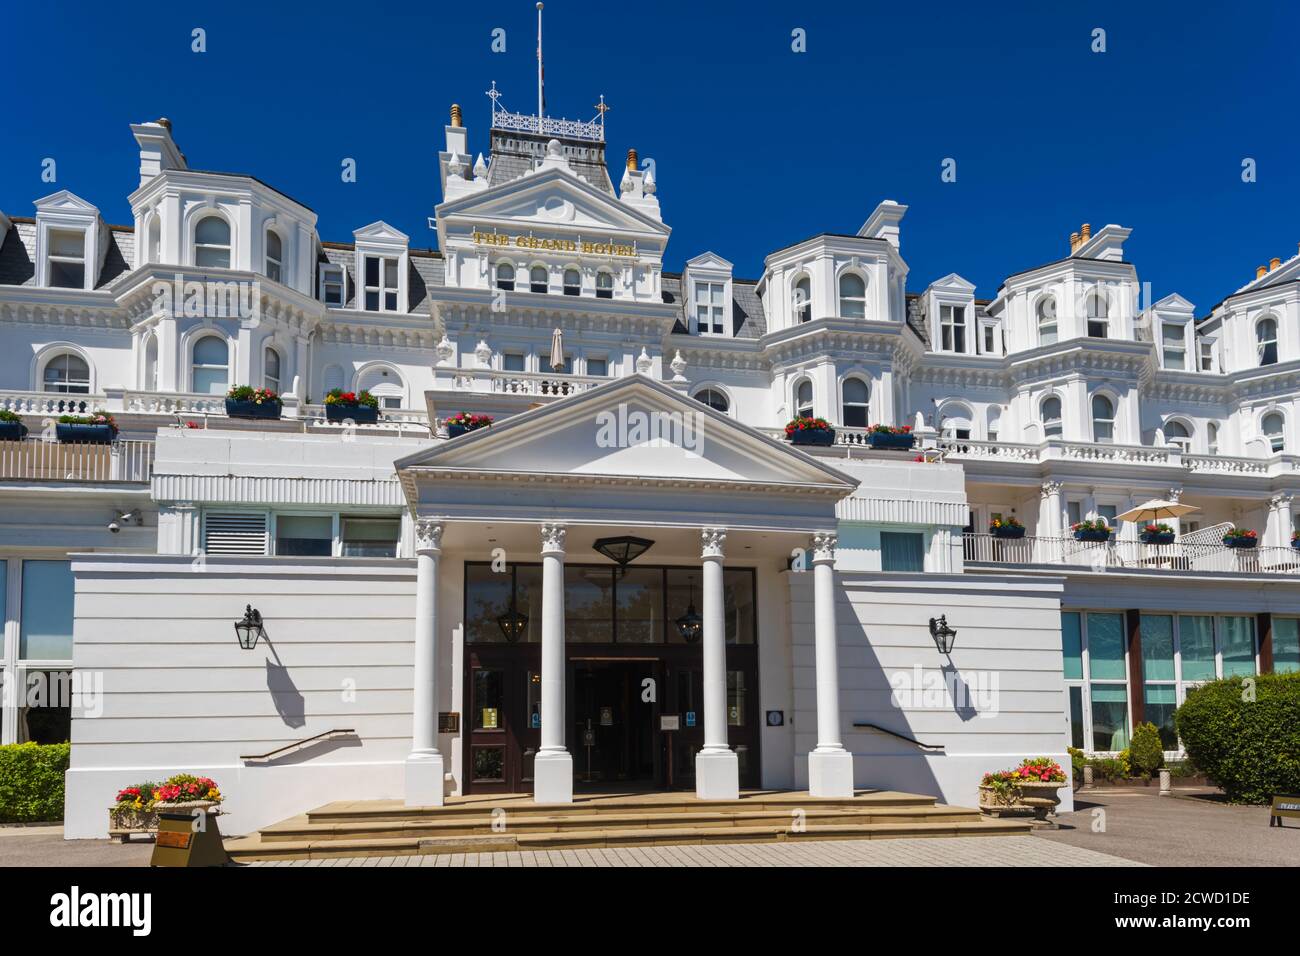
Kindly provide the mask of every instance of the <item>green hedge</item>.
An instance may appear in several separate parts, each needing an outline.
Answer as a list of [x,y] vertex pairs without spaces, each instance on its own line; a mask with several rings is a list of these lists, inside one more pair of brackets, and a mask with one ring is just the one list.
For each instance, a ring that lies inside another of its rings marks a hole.
[[69,766],[70,744],[41,745],[33,743],[0,746],[0,823],[54,822],[63,820],[65,792],[65,774]]
[[1212,779],[1234,802],[1267,803],[1274,793],[1300,793],[1300,673],[1224,678],[1191,691],[1175,716],[1177,731],[1193,764]]

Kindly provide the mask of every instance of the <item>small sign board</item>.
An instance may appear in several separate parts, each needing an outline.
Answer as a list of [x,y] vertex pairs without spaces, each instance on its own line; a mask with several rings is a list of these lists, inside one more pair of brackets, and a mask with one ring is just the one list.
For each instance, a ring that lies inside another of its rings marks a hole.
[[613,709],[609,706],[602,706],[600,709],[599,722],[601,727],[608,727],[613,726]]
[[583,745],[586,747],[591,747],[595,745],[595,732],[590,728],[586,728],[583,733]]
[[541,725],[540,711],[534,711],[530,716],[530,725],[531,729],[540,729]]
[[692,711],[687,711],[685,714],[685,726],[688,727],[696,727],[696,712]]
[[1270,812],[1269,826],[1284,827],[1283,818],[1300,819],[1300,795],[1276,795],[1272,797]]
[[660,731],[676,731],[680,729],[680,715],[675,714],[671,715],[660,715]]
[[481,729],[499,729],[499,716],[497,708],[482,708],[482,712]]
[[438,732],[446,734],[460,734],[460,712],[440,712],[438,718]]
[[200,867],[223,866],[229,863],[217,822],[217,813],[199,810],[202,820],[190,812],[159,812],[158,830],[150,865],[157,867]]
[[780,710],[770,710],[766,712],[766,724],[770,727],[777,727],[784,726],[784,712]]

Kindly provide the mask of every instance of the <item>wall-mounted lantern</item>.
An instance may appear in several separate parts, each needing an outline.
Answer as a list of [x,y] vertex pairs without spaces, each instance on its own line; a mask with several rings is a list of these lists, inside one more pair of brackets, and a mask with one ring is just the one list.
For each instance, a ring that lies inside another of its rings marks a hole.
[[946,656],[951,653],[957,631],[949,627],[945,615],[941,615],[938,619],[932,618],[928,621],[930,632],[940,653]]
[[242,619],[234,624],[240,646],[247,651],[255,648],[259,638],[265,637],[265,633],[261,613],[247,604],[245,613]]

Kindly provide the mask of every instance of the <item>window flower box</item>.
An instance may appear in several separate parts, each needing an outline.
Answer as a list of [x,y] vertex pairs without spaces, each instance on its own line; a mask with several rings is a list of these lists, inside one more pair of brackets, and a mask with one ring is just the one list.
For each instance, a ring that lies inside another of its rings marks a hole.
[[350,420],[356,424],[376,424],[379,416],[379,400],[367,391],[356,392],[345,392],[340,389],[333,389],[325,396],[326,421],[340,423]]
[[1294,532],[1291,538],[1291,545],[1293,549],[1300,550],[1300,532]]
[[1034,826],[1053,827],[1047,816],[1054,811],[1060,800],[1057,791],[1067,783],[1066,777],[1060,765],[1046,757],[1025,759],[1020,766],[1013,770],[985,773],[979,788],[981,812],[991,816],[1032,816]]
[[21,441],[28,435],[28,429],[18,414],[8,410],[0,410],[0,441]]
[[899,427],[876,424],[869,427],[867,439],[871,448],[881,450],[909,450],[914,446],[915,438],[911,430],[911,426],[903,426]]
[[228,417],[264,420],[279,420],[282,412],[282,400],[276,393],[268,389],[248,386],[235,386],[230,389],[225,399],[225,409]]
[[1222,540],[1225,547],[1235,549],[1250,549],[1258,546],[1258,534],[1252,529],[1244,529],[1235,527],[1226,532]]
[[825,419],[818,417],[799,416],[789,421],[785,427],[786,438],[794,445],[801,446],[809,446],[828,447],[833,445],[835,440],[835,432],[831,425]]
[[1026,530],[1023,524],[1017,519],[1013,517],[994,518],[989,525],[989,533],[997,538],[1008,539],[1020,539],[1024,538]]
[[1071,530],[1075,539],[1082,542],[1106,542],[1110,540],[1112,535],[1112,529],[1101,519],[1087,519],[1072,525]]
[[494,419],[488,415],[460,412],[444,420],[443,424],[447,428],[448,438],[455,438],[470,432],[483,428],[490,427]]
[[112,416],[104,414],[94,414],[82,416],[67,415],[61,416],[56,424],[56,439],[62,443],[111,444],[117,436],[118,428]]
[[1165,545],[1174,543],[1175,533],[1170,525],[1163,523],[1152,523],[1145,525],[1139,536],[1140,541],[1145,544]]

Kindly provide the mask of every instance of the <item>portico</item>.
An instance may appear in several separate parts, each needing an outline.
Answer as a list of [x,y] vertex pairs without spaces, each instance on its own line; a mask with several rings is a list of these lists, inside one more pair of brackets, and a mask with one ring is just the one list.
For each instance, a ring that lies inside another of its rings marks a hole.
[[[741,786],[743,760],[758,760],[758,695],[779,698],[769,709],[788,710],[789,688],[747,686],[741,663],[759,659],[754,636],[779,622],[752,623],[737,576],[811,572],[815,578],[816,625],[817,749],[808,759],[813,796],[851,796],[853,789],[852,756],[841,746],[836,649],[835,503],[855,489],[856,480],[642,376],[632,376],[450,441],[396,463],[419,533],[415,635],[417,693],[405,799],[408,805],[440,805],[443,791],[432,770],[444,760],[436,745],[437,716],[456,696],[422,675],[451,673],[484,701],[460,701],[468,714],[451,771],[461,793],[472,778],[498,772],[502,761],[517,760],[538,804],[573,801],[577,750],[585,748],[586,780],[592,780],[591,748],[600,726],[618,721],[618,707],[600,706],[598,725],[572,726],[577,690],[566,686],[578,648],[584,662],[636,661],[640,667],[641,735],[652,712],[651,747],[674,725],[682,731],[671,765],[679,766],[682,748],[693,750],[694,790],[700,799],[736,799]],[[472,685],[465,669],[483,632],[470,618],[493,599],[506,609],[501,626],[498,651],[526,661],[517,682],[504,667]],[[594,540],[611,535],[637,535],[653,542],[652,555],[620,567],[592,550]],[[445,614],[458,619],[463,607],[439,607],[437,596],[454,595],[439,576],[458,561],[472,571],[480,597],[469,607],[470,570],[462,578],[465,618],[457,631],[438,624]],[[698,638],[677,634],[682,584],[686,582],[691,613],[698,594]],[[510,742],[478,749],[468,735],[504,730]],[[606,637],[593,611],[608,605],[616,625]],[[566,607],[566,596],[588,593],[587,608]],[[494,704],[498,692],[502,701],[522,700],[509,715]],[[697,748],[687,733],[698,721],[702,735]],[[739,755],[736,740],[755,734]],[[681,675],[674,683],[665,679],[667,669]],[[677,694],[690,695],[691,704],[679,705]]]

